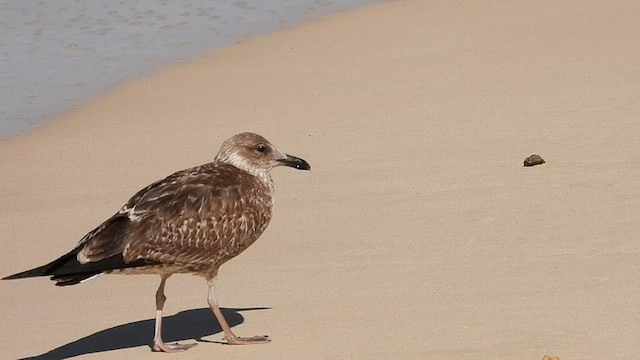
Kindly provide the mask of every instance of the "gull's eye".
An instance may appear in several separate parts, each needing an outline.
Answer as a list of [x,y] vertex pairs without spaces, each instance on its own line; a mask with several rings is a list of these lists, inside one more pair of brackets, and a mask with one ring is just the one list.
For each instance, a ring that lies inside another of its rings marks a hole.
[[257,151],[261,153],[266,153],[268,149],[266,145],[261,144],[259,146],[258,144]]

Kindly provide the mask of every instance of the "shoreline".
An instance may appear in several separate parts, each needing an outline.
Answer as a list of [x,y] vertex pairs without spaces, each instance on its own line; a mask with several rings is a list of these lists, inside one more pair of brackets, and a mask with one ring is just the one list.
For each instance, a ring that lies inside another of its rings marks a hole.
[[191,0],[177,4],[162,1],[155,5],[118,3],[104,4],[80,4],[70,7],[58,2],[38,2],[31,0],[19,3],[0,0],[0,4],[7,9],[7,20],[0,27],[5,40],[0,45],[0,52],[4,52],[3,68],[0,72],[5,78],[4,102],[0,103],[0,139],[27,131],[33,126],[69,111],[81,103],[133,78],[149,75],[166,67],[198,57],[202,51],[224,47],[254,37],[291,27],[329,14],[372,2],[374,0],[350,0],[338,3],[303,0],[286,1],[277,0],[268,4],[252,4],[228,0],[218,1],[214,4],[201,0]]

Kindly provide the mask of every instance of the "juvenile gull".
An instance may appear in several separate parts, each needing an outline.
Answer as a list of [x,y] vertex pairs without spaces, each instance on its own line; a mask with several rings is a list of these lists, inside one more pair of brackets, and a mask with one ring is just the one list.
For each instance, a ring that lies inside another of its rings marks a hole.
[[140,190],[114,215],[82,238],[73,250],[48,264],[3,278],[12,279],[42,276],[50,276],[58,286],[74,285],[104,274],[160,274],[161,280],[156,295],[156,317],[155,334],[152,349],[156,351],[173,352],[188,349],[197,344],[165,344],[161,338],[162,310],[166,299],[164,289],[167,278],[176,273],[190,273],[202,276],[209,282],[208,303],[224,332],[226,341],[234,345],[270,342],[268,335],[245,338],[237,337],[231,330],[219,308],[214,289],[215,282],[219,267],[254,243],[267,227],[272,215],[273,182],[269,172],[274,167],[283,165],[309,171],[310,166],[305,160],[280,152],[262,136],[251,133],[241,133],[225,141],[213,162],[177,172]]

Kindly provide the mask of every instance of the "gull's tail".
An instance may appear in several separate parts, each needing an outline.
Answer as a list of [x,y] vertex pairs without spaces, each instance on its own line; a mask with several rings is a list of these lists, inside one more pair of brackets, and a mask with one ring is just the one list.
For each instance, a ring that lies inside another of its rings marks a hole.
[[83,282],[112,270],[152,265],[158,262],[141,259],[131,262],[126,263],[121,255],[117,255],[106,258],[99,261],[82,264],[77,259],[77,253],[81,249],[78,248],[45,265],[18,273],[2,278],[2,280],[9,280],[34,277],[49,276],[55,281],[57,286],[75,285]]

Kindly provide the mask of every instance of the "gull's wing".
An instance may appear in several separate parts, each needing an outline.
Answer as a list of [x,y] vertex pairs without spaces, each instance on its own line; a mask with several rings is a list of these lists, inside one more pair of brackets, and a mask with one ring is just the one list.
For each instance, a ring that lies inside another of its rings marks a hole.
[[141,197],[132,209],[133,222],[129,241],[123,253],[126,260],[131,261],[142,259],[175,264],[191,265],[221,263],[238,254],[255,241],[264,230],[271,216],[271,199],[267,194],[268,188],[254,177],[229,166],[211,168],[208,172],[185,177],[157,188]]

